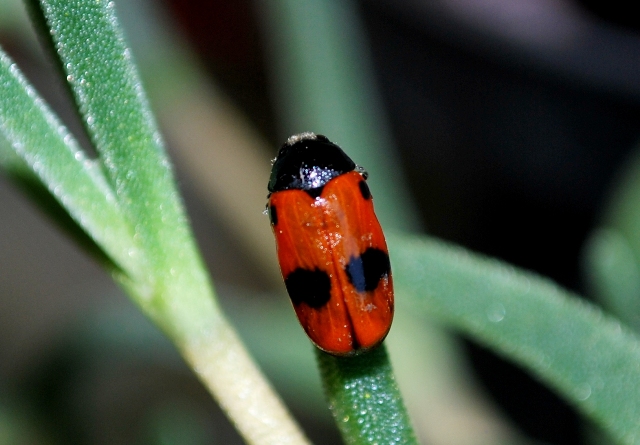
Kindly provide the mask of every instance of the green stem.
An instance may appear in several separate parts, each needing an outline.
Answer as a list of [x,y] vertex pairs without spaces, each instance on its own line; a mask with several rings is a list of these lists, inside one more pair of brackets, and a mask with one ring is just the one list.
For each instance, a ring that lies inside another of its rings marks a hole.
[[332,412],[346,444],[352,445],[369,444],[418,444],[396,383],[385,347],[381,346],[367,353],[354,357],[336,357],[317,350],[317,358],[326,395]]

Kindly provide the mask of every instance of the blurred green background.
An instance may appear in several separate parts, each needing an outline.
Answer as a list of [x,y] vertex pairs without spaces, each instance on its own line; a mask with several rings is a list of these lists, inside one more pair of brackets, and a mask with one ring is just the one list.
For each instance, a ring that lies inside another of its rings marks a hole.
[[[332,2],[152,0],[115,3],[165,135],[198,241],[225,307],[244,339],[315,443],[341,443],[323,400],[310,346],[291,311],[278,274],[273,241],[264,209],[270,162],[280,145],[292,132],[317,131],[336,141],[371,173],[370,183],[386,229],[424,231],[544,274],[570,289],[586,293],[579,268],[582,245],[599,218],[610,192],[637,143],[640,101],[638,20],[620,4],[593,1],[495,0],[387,1]],[[166,339],[143,317],[101,269],[50,224],[5,178],[0,177],[0,444],[170,444],[241,443],[241,439]],[[387,343],[419,435],[426,444],[530,443],[583,444],[587,436],[574,411],[524,372],[466,339],[453,339],[432,326],[400,314]],[[42,54],[20,1],[0,0],[0,43],[75,133],[83,135],[50,61]],[[380,144],[383,154],[369,159],[368,147]],[[334,104],[324,88],[346,99]],[[388,209],[408,203],[401,214]],[[400,195],[407,203],[393,202]]]

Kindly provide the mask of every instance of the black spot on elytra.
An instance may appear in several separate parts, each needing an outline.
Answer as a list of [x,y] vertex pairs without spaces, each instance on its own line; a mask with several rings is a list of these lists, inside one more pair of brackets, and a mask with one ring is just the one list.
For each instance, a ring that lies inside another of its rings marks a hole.
[[390,273],[390,263],[388,255],[384,251],[374,248],[368,248],[363,254],[358,257],[351,258],[345,269],[347,275],[351,283],[359,292],[372,291],[376,289],[381,279]]
[[369,200],[371,197],[371,193],[369,188],[365,180],[361,180],[358,185],[361,193],[362,195],[365,200]]
[[272,205],[270,205],[268,211],[270,221],[273,226],[277,225],[278,223],[278,218],[276,206]]
[[304,303],[310,307],[316,309],[323,307],[330,299],[331,282],[327,273],[319,269],[311,270],[301,268],[297,268],[285,278],[285,285],[292,301],[295,306]]

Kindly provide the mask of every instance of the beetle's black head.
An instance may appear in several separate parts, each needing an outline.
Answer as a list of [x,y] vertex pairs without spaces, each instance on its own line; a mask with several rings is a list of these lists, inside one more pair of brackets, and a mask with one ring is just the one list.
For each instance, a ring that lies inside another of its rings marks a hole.
[[302,133],[293,136],[282,146],[273,165],[268,187],[269,193],[291,189],[298,189],[313,193],[313,191],[320,191],[325,184],[335,177],[355,169],[356,165],[343,151],[340,147],[331,142],[324,136],[311,133]]

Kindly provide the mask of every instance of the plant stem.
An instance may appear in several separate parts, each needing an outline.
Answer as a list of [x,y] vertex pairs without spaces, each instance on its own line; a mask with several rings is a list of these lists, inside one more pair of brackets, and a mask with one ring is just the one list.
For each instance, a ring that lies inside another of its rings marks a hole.
[[193,368],[201,380],[218,401],[247,443],[254,444],[293,445],[311,444],[294,421],[284,405],[268,383],[247,352],[235,332],[225,319],[221,318],[211,323],[211,330],[184,345],[180,349],[186,360]]

